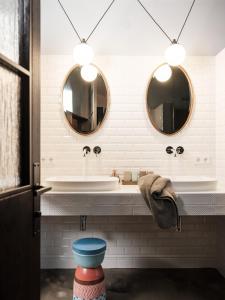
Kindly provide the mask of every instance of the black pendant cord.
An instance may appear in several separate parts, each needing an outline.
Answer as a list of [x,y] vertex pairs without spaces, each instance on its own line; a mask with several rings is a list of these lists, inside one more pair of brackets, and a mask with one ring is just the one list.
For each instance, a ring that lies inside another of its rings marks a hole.
[[186,23],[191,12],[196,0],[193,0],[192,4],[190,8],[183,24],[178,36],[176,40],[170,38],[168,34],[166,32],[160,25],[156,20],[150,13],[142,3],[140,0],[137,0],[137,1],[142,7],[149,16],[161,31],[171,43],[175,43],[174,42],[178,43],[180,37],[186,24]]
[[191,12],[196,0],[193,0],[192,4],[186,17],[182,27],[176,41],[177,41],[178,44],[178,42],[180,37],[186,24],[188,18]]
[[173,40],[171,39],[165,31],[159,24],[155,19],[145,7],[141,2],[140,0],[137,0],[138,2],[142,7],[145,11],[150,17],[153,21],[158,27],[167,38],[172,43]]
[[86,41],[90,40],[89,39],[92,35],[102,20],[111,7],[115,1],[116,0],[113,0],[110,4],[106,10],[103,14],[102,16],[97,23],[87,38]]
[[[110,4],[97,23],[94,27],[90,34],[88,35],[87,39],[84,39],[86,43],[88,41],[95,31],[97,29],[98,25],[99,25],[106,14],[112,6],[115,1],[116,0],[112,0]],[[80,41],[81,43],[83,40],[80,36],[78,32],[72,22],[70,18],[65,9],[60,1],[61,0],[58,0],[59,3],[62,9],[71,25],[73,29]]]
[[61,0],[58,0],[58,2],[60,5],[67,18],[71,25],[73,29],[80,41],[81,43],[82,41],[82,39],[76,29],[67,13],[62,4],[60,1]]

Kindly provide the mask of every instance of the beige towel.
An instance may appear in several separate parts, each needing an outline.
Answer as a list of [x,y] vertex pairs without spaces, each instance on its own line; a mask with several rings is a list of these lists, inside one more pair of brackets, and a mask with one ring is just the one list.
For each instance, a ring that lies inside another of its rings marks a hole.
[[139,179],[139,187],[143,197],[146,203],[151,211],[154,218],[160,228],[169,229],[167,228],[175,227],[180,231],[180,220],[176,203],[177,199],[170,180],[153,173],[147,174],[149,175],[144,176]]

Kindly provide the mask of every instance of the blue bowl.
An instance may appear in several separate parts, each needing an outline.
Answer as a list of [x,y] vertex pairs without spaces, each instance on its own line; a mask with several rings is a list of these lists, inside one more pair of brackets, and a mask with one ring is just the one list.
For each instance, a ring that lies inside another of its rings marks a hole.
[[105,251],[102,251],[104,252],[93,255],[83,255],[78,253],[74,251],[73,252],[76,265],[80,266],[84,268],[96,268],[101,265],[104,259],[105,253]]
[[97,238],[82,238],[84,239],[80,239],[73,242],[72,250],[73,252],[76,265],[86,268],[95,268],[101,265],[104,259],[106,248],[106,243],[104,240]]

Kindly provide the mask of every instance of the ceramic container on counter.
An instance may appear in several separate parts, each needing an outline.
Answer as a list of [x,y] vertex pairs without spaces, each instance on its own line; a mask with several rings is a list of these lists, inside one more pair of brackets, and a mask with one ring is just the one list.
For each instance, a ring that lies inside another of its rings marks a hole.
[[85,268],[96,268],[101,265],[104,259],[106,248],[106,243],[104,240],[97,238],[85,238],[74,241],[73,244],[72,248],[76,265]]
[[105,283],[104,278],[102,281],[96,284],[92,284],[84,285],[79,283],[74,280],[73,291],[73,300],[106,300],[106,296]]
[[78,266],[76,269],[74,279],[75,277],[75,281],[84,284],[95,282],[97,283],[102,281],[104,278],[104,273],[102,267],[100,266],[96,268],[85,268]]

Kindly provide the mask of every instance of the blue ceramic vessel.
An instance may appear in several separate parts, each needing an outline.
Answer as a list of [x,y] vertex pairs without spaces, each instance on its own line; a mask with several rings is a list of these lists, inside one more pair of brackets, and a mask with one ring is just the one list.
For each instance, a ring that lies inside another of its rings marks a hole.
[[101,265],[104,259],[106,248],[106,243],[104,240],[97,238],[85,238],[74,241],[73,244],[72,248],[76,265],[80,266],[84,268],[96,268]]

